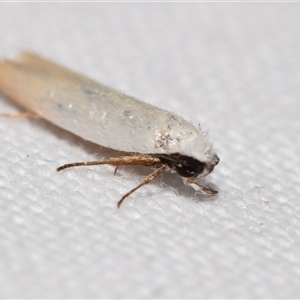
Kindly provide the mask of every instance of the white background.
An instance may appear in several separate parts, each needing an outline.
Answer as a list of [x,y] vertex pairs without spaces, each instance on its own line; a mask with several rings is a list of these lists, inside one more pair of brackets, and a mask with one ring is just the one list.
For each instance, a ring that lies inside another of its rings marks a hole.
[[[300,3],[15,3],[0,3],[0,57],[14,57],[21,49],[28,49],[142,100],[177,113],[209,130],[221,162],[207,180],[220,190],[217,199],[204,200],[186,187],[176,175],[166,173],[128,198],[120,210],[115,209],[119,198],[151,171],[146,168],[120,168],[115,177],[111,166],[70,169],[57,174],[55,168],[67,162],[97,159],[117,154],[76,137],[42,120],[0,119],[0,297],[87,297],[159,297],[163,298],[214,297],[300,297],[300,158]],[[10,112],[20,110],[1,94],[0,112]]]

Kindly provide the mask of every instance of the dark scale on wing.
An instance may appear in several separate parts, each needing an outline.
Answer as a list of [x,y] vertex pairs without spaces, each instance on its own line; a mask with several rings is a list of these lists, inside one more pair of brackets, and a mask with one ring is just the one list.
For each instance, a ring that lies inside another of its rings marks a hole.
[[87,86],[83,86],[82,88],[85,94],[86,93],[88,95],[94,95],[99,94],[98,90],[92,89],[91,88]]
[[131,111],[129,110],[125,110],[123,113],[124,116],[126,117],[130,117],[131,115]]
[[170,121],[174,121],[177,120],[177,116],[173,115],[170,115],[169,118]]
[[62,104],[60,103],[55,103],[58,109],[63,109],[64,108]]
[[76,108],[67,106],[57,102],[53,102],[52,106],[56,109],[54,110],[59,110],[65,113],[71,114],[72,116],[72,117],[78,114],[78,110],[77,112]]

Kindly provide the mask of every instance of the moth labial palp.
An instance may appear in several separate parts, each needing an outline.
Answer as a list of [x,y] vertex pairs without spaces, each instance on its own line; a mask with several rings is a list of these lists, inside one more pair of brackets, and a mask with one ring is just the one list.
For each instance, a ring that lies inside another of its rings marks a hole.
[[218,192],[199,184],[197,180],[211,173],[219,161],[207,134],[180,116],[121,93],[111,88],[29,52],[23,52],[18,60],[6,60],[0,61],[0,91],[27,110],[29,115],[24,114],[19,117],[40,117],[84,139],[105,147],[128,154],[118,157],[113,157],[99,161],[69,163],[60,167],[56,171],[81,166],[102,165],[106,164],[115,166],[115,172],[120,165],[142,165],[155,169],[134,188],[124,195],[118,203],[118,207],[131,194],[139,188],[148,183],[165,171],[170,170],[180,176],[185,184],[206,195],[213,195]]

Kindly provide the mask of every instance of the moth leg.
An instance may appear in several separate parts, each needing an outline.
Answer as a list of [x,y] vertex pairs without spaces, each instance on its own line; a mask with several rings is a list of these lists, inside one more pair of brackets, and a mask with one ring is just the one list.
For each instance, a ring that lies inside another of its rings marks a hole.
[[160,159],[155,157],[144,155],[145,156],[137,155],[132,156],[114,157],[100,161],[76,162],[64,165],[57,168],[57,172],[63,170],[67,168],[82,166],[101,165],[107,164],[111,165],[116,166],[115,171],[116,172],[118,167],[122,165],[139,165],[156,167],[157,169],[146,177],[145,177],[143,181],[124,195],[117,203],[118,209],[123,201],[130,195],[135,191],[144,185],[145,185],[154,179],[162,173],[166,169],[166,165],[161,163]]
[[119,209],[121,205],[124,200],[130,195],[138,189],[143,186],[147,184],[153,180],[158,176],[166,169],[166,165],[163,164],[153,172],[146,177],[145,177],[143,181],[136,186],[136,187],[132,189],[124,195],[123,194],[122,198],[118,201],[117,206]]
[[113,157],[99,161],[95,161],[75,162],[63,165],[57,168],[57,172],[68,168],[82,166],[102,165],[107,164],[111,165],[116,166],[116,168],[122,165],[137,165],[150,166],[154,166],[161,165],[161,160],[158,158],[146,155],[134,155],[130,156]]
[[119,167],[120,166],[116,166],[114,172],[113,176],[114,175],[116,175],[117,171]]
[[41,118],[40,116],[32,112],[19,112],[15,113],[4,113],[0,114],[1,119],[2,117],[9,118],[32,118],[37,119]]
[[195,178],[191,177],[189,178],[182,178],[185,185],[192,187],[195,191],[199,192],[206,195],[214,195],[218,193],[219,192],[209,187],[206,187],[201,185],[197,183]]

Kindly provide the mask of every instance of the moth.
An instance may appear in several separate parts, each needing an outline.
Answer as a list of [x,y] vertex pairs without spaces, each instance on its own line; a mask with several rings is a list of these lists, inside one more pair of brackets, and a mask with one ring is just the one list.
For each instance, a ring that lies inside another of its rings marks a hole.
[[58,172],[72,167],[108,164],[117,167],[127,165],[141,165],[150,167],[154,170],[135,187],[122,196],[117,204],[119,208],[125,198],[144,185],[150,182],[166,170],[176,173],[182,178],[184,184],[191,187],[202,194],[213,195],[218,192],[209,187],[201,184],[196,181],[211,173],[219,161],[206,132],[195,126],[181,117],[173,113],[143,102],[74,72],[29,52],[23,52],[18,60],[4,60],[0,62],[0,90],[14,101],[36,116],[43,118],[60,127],[84,139],[108,148],[121,151],[124,155],[98,161],[76,162],[63,165],[57,168]]

